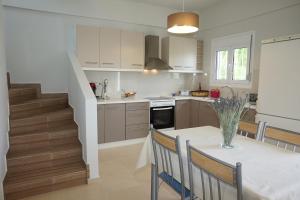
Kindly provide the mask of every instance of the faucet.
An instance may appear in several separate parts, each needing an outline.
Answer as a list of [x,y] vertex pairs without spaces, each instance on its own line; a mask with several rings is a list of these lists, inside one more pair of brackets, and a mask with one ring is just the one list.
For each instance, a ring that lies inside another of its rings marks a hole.
[[107,95],[108,79],[106,79],[102,82],[104,83],[99,83],[99,84],[102,88],[101,92],[100,99],[108,99],[109,97]]

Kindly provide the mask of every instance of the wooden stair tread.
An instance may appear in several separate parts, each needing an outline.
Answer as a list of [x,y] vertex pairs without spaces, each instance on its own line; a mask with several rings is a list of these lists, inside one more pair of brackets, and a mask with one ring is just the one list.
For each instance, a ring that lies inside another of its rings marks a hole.
[[75,144],[70,144],[58,146],[53,146],[36,149],[31,149],[24,151],[11,152],[9,151],[7,155],[7,157],[8,163],[10,159],[14,159],[22,157],[27,157],[38,155],[47,154],[51,153],[51,154],[63,152],[74,151],[80,151],[81,153],[81,146],[79,142]]
[[13,184],[21,182],[32,181],[39,179],[46,179],[50,177],[63,175],[67,173],[71,173],[75,172],[82,171],[86,172],[87,170],[85,165],[82,161],[77,163],[67,164],[68,165],[55,166],[41,169],[25,172],[27,173],[22,173],[8,174],[5,179],[5,183],[8,184]]

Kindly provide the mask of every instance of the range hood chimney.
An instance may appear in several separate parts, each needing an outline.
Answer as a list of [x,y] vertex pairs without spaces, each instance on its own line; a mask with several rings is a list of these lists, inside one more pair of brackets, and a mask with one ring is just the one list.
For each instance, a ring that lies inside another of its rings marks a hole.
[[154,70],[152,69],[161,70],[168,70],[172,69],[168,64],[161,59],[159,57],[159,36],[149,35],[148,34],[145,38],[145,69],[148,70]]

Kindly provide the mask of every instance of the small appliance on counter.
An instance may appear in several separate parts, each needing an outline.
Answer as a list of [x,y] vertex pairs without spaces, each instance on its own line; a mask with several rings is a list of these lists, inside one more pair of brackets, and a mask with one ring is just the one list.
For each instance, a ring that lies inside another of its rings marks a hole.
[[257,93],[250,93],[249,96],[249,103],[252,105],[256,105],[256,103],[258,95]]
[[220,90],[218,89],[211,89],[210,92],[210,97],[212,98],[216,98],[216,99],[220,98]]
[[179,92],[180,96],[189,96],[190,94],[190,90],[180,90]]

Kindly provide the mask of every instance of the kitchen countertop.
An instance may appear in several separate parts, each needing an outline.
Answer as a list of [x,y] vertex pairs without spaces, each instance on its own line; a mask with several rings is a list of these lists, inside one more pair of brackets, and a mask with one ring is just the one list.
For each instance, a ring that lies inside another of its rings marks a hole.
[[[150,100],[146,99],[144,98],[146,97],[130,97],[126,98],[113,98],[105,100],[100,100],[102,99],[97,98],[97,104],[112,104],[129,103],[133,103],[146,102],[150,102]],[[213,102],[214,100],[209,97],[202,97],[184,96],[175,96],[174,99],[177,100],[194,100],[208,102]],[[246,108],[250,107],[250,109],[256,109],[256,105],[252,105],[248,104],[247,106],[246,104]]]

